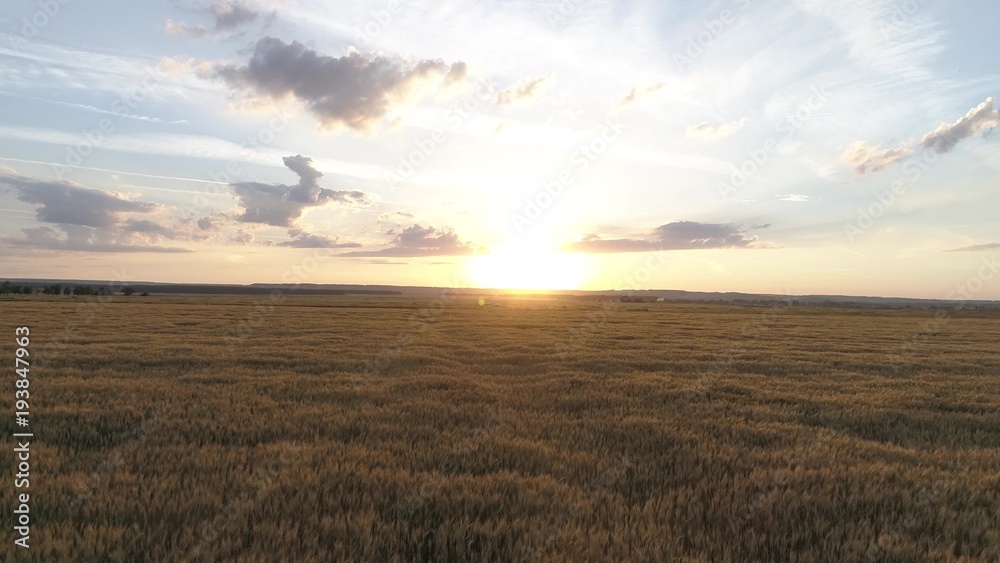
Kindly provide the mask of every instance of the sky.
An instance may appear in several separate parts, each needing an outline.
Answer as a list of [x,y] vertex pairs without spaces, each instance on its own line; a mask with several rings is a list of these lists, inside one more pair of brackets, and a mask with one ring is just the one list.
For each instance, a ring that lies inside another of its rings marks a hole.
[[538,289],[674,289],[763,293],[870,295],[949,299],[1000,299],[1000,153],[996,54],[988,50],[1000,5],[984,1],[897,0],[793,1],[590,0],[441,2],[277,0],[82,2],[78,0],[14,0],[0,15],[0,277],[216,283],[330,283]]

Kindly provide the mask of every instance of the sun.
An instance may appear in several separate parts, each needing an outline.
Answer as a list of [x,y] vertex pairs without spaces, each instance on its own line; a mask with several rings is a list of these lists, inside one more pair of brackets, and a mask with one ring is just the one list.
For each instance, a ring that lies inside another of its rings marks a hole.
[[469,274],[472,281],[477,287],[488,289],[527,290],[558,290],[579,289],[585,281],[587,271],[584,255],[574,253],[565,253],[540,245],[523,242],[498,246],[489,253],[473,257],[469,266]]

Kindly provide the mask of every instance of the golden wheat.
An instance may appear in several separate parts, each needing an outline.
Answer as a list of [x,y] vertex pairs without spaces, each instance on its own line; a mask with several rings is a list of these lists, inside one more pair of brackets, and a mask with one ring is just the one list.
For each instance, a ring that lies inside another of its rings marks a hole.
[[[7,541],[0,553],[4,561],[274,561],[1000,561],[1000,387],[1000,313],[951,311],[948,324],[903,355],[901,347],[934,312],[607,303],[496,296],[450,300],[443,306],[406,298],[291,297],[274,307],[250,297],[129,297],[100,302],[65,296],[32,296],[0,302],[7,333],[24,324],[32,329],[33,462],[31,551],[27,555]],[[12,486],[5,486],[0,506],[13,507]],[[8,338],[2,352],[13,357],[13,338]]]

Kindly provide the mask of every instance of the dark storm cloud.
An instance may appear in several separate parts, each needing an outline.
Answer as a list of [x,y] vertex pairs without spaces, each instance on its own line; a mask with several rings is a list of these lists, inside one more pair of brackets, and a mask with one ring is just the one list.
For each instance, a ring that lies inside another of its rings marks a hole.
[[339,256],[358,257],[410,257],[433,256],[466,255],[473,253],[473,248],[459,239],[458,235],[451,231],[432,227],[423,227],[418,224],[405,229],[397,235],[387,248],[375,251],[357,251],[345,253]]
[[738,227],[725,224],[711,224],[686,221],[665,224],[657,228],[647,237],[631,239],[602,239],[595,235],[591,235],[567,247],[568,251],[592,253],[621,253],[663,250],[722,249],[731,248],[754,248],[760,245],[758,237],[749,235]]
[[297,41],[286,43],[274,37],[264,37],[256,43],[252,56],[246,65],[219,64],[207,73],[224,81],[232,90],[263,100],[281,100],[291,96],[304,103],[325,129],[349,128],[357,132],[368,133],[383,120],[394,104],[405,102],[420,84],[438,81],[440,87],[465,78],[467,66],[461,61],[450,65],[439,59],[411,63],[399,57],[382,54],[366,55],[353,50],[341,57],[323,55]]
[[231,184],[234,193],[239,199],[244,211],[236,217],[237,222],[256,223],[285,227],[295,227],[298,220],[307,208],[323,206],[330,203],[363,204],[369,203],[369,198],[361,191],[340,191],[323,188],[318,185],[318,180],[324,175],[313,167],[311,158],[298,155],[283,158],[284,165],[299,176],[300,180],[296,185],[266,184],[255,182],[244,182]]

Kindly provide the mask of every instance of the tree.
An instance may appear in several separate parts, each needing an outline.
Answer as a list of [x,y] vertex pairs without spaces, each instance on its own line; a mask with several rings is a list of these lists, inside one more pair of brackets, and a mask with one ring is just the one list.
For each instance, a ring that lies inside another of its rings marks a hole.
[[89,286],[76,286],[73,291],[73,295],[81,295],[86,296],[94,294],[93,288]]
[[123,287],[122,292],[125,296],[129,296],[135,293],[135,292],[134,288],[130,287]]
[[26,285],[22,287],[22,294],[26,295],[30,295],[34,293],[34,289],[30,286]]
[[10,281],[4,281],[2,285],[0,285],[0,295],[4,295],[8,294],[12,292],[12,285]]

